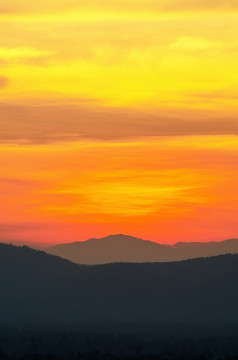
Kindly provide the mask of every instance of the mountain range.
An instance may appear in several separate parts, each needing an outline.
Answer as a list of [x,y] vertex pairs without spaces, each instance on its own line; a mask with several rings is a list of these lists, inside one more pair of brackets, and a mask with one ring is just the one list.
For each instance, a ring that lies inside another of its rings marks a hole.
[[0,244],[0,312],[1,324],[13,324],[84,323],[96,322],[101,323],[137,323],[157,324],[186,322],[213,323],[238,323],[238,314],[237,310],[238,298],[237,280],[238,276],[238,255],[223,255],[207,258],[201,258],[177,262],[163,263],[119,263],[91,266],[79,265],[49,254],[26,247],[17,247],[12,245]]
[[64,258],[76,263],[90,265],[103,264],[117,262],[134,262],[138,263],[151,262],[169,262],[202,257],[214,256],[228,253],[233,254],[238,253],[238,239],[232,239],[219,242],[191,242],[187,243],[183,242],[176,243],[175,245],[165,245],[150,241],[141,239],[131,236],[121,234],[117,234],[98,239],[94,238],[88,240],[58,245],[44,249],[47,253]]

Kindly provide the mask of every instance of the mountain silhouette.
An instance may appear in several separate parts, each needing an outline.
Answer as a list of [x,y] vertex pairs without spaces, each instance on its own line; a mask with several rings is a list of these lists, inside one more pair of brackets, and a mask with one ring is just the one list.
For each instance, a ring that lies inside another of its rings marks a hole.
[[81,266],[51,255],[25,247],[18,247],[10,245],[0,244],[0,311],[1,325],[8,324],[88,323],[92,322],[103,323],[139,323],[155,324],[187,322],[197,322],[201,323],[218,322],[234,323],[238,322],[237,306],[238,302],[238,289],[237,285],[238,271],[238,255],[224,255],[208,258],[204,258],[168,263],[119,263],[90,266]]
[[47,248],[45,251],[50,254],[62,257],[76,263],[92,265],[99,264],[103,264],[117,262],[135,262],[139,263],[148,262],[168,262],[188,259],[201,257],[214,256],[229,253],[233,254],[238,252],[238,239],[233,239],[220,242],[212,242],[204,243],[194,242],[188,243],[180,242],[174,245],[163,245],[151,241],[147,241],[131,236],[120,234],[116,235],[112,235],[98,239],[94,238],[86,241],[63,244]]

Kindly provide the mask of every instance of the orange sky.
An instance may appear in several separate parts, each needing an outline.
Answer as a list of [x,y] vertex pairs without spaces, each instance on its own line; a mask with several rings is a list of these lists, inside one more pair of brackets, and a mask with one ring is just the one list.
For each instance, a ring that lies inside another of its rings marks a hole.
[[238,122],[237,118],[238,62],[238,3],[234,1],[173,0],[159,1],[149,0],[105,1],[91,0],[81,4],[75,0],[44,0],[40,1],[10,0],[0,6],[0,241],[20,241],[42,243],[68,242],[117,233],[125,233],[164,243],[173,243],[179,241],[197,241],[220,240],[237,236],[238,198]]

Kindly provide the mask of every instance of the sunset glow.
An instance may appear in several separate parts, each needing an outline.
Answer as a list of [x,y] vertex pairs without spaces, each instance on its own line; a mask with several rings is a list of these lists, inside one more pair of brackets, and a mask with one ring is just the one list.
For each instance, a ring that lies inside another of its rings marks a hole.
[[106,1],[91,0],[81,4],[75,0],[42,1],[10,0],[0,6],[0,235],[0,241],[21,241],[45,244],[74,241],[116,233],[124,233],[163,243],[174,243],[178,241],[199,241],[222,240],[238,236],[238,119],[238,74],[237,70],[238,58],[238,3],[234,1],[205,1],[169,0],[156,2],[152,0]]

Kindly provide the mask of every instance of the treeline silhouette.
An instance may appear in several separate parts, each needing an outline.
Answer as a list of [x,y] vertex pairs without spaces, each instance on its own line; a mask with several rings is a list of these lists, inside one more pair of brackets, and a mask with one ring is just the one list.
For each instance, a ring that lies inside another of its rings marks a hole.
[[205,328],[198,325],[165,325],[159,328],[155,326],[145,327],[139,328],[126,323],[124,326],[108,328],[109,327],[82,328],[77,330],[76,327],[68,327],[63,329],[49,328],[29,328],[5,329],[0,332],[0,359],[37,359],[117,359],[161,359],[165,360],[174,359],[233,359],[238,358],[238,331],[236,326],[224,328],[210,324]]
[[20,357],[9,357],[5,354],[0,355],[0,360],[187,360],[185,359],[192,360],[209,360],[213,359],[222,360],[237,360],[238,356],[236,356],[214,357],[210,355],[206,356],[207,355],[188,355],[174,356],[169,353],[162,355],[123,355],[101,354],[97,352],[91,352],[83,354],[79,353],[78,355],[74,356],[70,355],[64,356],[58,356],[54,354],[47,354],[43,355],[27,353]]

